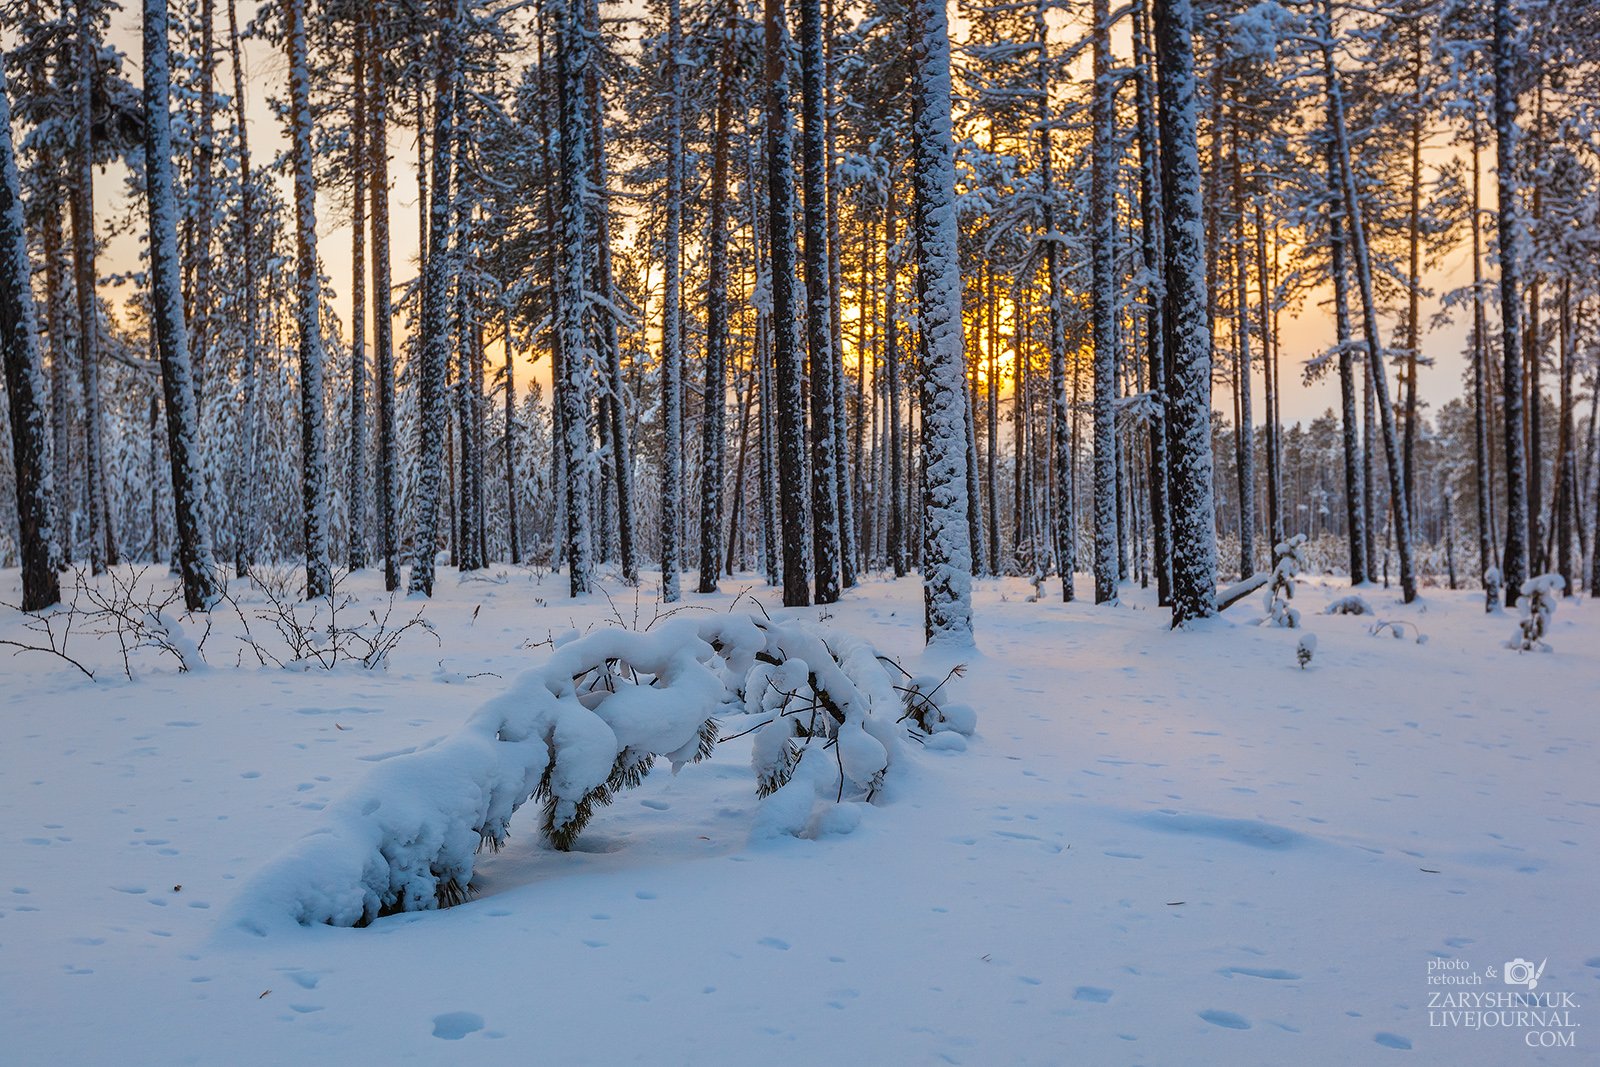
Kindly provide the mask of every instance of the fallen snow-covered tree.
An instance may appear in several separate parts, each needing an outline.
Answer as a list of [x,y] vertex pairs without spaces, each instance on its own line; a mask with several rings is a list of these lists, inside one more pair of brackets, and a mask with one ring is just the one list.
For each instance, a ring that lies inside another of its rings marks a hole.
[[542,801],[541,830],[556,849],[569,849],[598,806],[641,781],[659,756],[677,768],[712,754],[721,719],[734,719],[740,735],[755,733],[752,757],[761,804],[756,832],[797,834],[850,821],[817,809],[876,798],[906,739],[948,731],[972,733],[973,711],[949,702],[942,680],[909,676],[863,641],[809,624],[729,614],[673,621],[655,631],[603,630],[559,644],[548,662],[519,676],[507,690],[489,701],[455,734],[428,748],[382,761],[351,793],[326,810],[322,825],[262,871],[240,898],[240,922],[259,933],[278,916],[304,924],[363,925],[382,915],[447,906],[466,898],[478,849],[503,845],[512,815],[531,798]]

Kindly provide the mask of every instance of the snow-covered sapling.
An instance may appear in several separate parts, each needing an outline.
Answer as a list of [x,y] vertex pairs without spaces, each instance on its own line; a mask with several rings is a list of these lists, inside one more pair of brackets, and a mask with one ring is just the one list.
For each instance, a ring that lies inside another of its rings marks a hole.
[[1317,645],[1317,638],[1313,633],[1303,632],[1298,641],[1296,651],[1296,660],[1303,671],[1312,661]]
[[1502,582],[1502,573],[1498,567],[1492,566],[1485,571],[1483,578],[1483,585],[1485,593],[1485,613],[1491,613],[1497,610],[1501,604],[1500,590]]
[[1300,612],[1290,604],[1294,594],[1295,579],[1303,565],[1302,547],[1306,541],[1305,534],[1298,534],[1274,546],[1275,563],[1264,599],[1268,622],[1281,627],[1295,628],[1299,626]]
[[1548,633],[1557,602],[1566,587],[1566,580],[1561,574],[1549,573],[1527,579],[1521,586],[1524,614],[1507,647],[1523,652],[1535,650],[1549,652],[1552,647],[1543,639]]

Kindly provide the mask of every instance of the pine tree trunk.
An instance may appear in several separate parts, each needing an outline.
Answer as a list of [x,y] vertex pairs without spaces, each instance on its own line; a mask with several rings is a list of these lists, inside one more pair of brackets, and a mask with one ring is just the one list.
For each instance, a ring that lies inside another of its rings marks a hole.
[[1093,411],[1095,598],[1096,604],[1117,602],[1119,525],[1117,503],[1118,480],[1116,434],[1117,284],[1114,237],[1116,149],[1115,110],[1115,85],[1112,81],[1109,0],[1093,0],[1093,84],[1090,213],[1092,288],[1093,377],[1094,381]]
[[327,514],[327,452],[323,397],[325,359],[320,320],[321,294],[315,213],[314,134],[310,97],[305,0],[286,0],[288,57],[290,66],[291,114],[297,231],[297,321],[301,400],[302,498],[307,600],[329,595],[332,590]]
[[1277,360],[1272,325],[1273,285],[1266,253],[1266,225],[1263,204],[1265,192],[1258,192],[1255,197],[1255,230],[1259,332],[1262,352],[1263,382],[1266,422],[1266,448],[1269,533],[1275,554],[1275,546],[1287,540],[1281,488],[1280,399],[1277,387]]
[[885,265],[884,373],[887,393],[888,433],[888,477],[885,489],[889,504],[887,534],[889,563],[897,579],[907,574],[905,519],[902,488],[905,478],[902,461],[904,453],[901,410],[897,280],[899,272],[895,248],[897,216],[896,207],[895,164],[892,160],[887,169],[885,212]]
[[[616,317],[608,312],[601,317],[598,334],[607,387],[601,401],[611,430],[611,475],[615,496],[618,546],[622,578],[629,584],[638,584],[638,552],[635,540],[633,491],[632,429],[628,414],[628,390],[623,375]],[[599,291],[614,302],[615,290],[612,271],[609,184],[603,91],[595,64],[586,71],[593,147],[596,232],[595,276]],[[586,4],[591,33],[598,33],[598,3],[590,2]]]
[[452,144],[458,104],[459,54],[454,44],[458,9],[451,0],[440,0],[437,31],[439,62],[436,72],[433,146],[428,204],[427,253],[423,261],[418,374],[418,478],[416,492],[416,530],[408,591],[431,597],[435,579],[435,557],[438,549],[445,470],[445,444],[449,430],[448,369],[450,353],[449,290],[453,266],[450,244]]
[[588,35],[581,0],[558,0],[550,5],[558,28],[557,75],[559,86],[561,249],[558,284],[560,307],[557,327],[561,335],[563,393],[560,444],[566,468],[565,503],[568,563],[571,595],[575,597],[591,591],[593,565],[590,518],[590,482],[589,381],[592,358],[586,335],[585,267],[589,241],[586,196],[591,165],[588,148],[586,95],[584,77],[589,61]]
[[1517,82],[1522,56],[1516,45],[1516,15],[1510,0],[1494,0],[1494,101],[1496,122],[1503,375],[1503,410],[1506,463],[1507,514],[1502,573],[1506,607],[1515,607],[1523,580],[1529,577],[1529,495],[1527,458],[1524,450],[1523,347],[1521,331],[1523,234],[1518,216],[1517,151]]
[[1562,280],[1559,306],[1560,394],[1556,498],[1553,537],[1555,544],[1556,572],[1564,577],[1567,594],[1575,593],[1578,568],[1574,566],[1572,524],[1577,486],[1574,440],[1573,387],[1574,363],[1571,282],[1570,275]]
[[520,509],[518,489],[517,444],[521,437],[516,408],[514,342],[511,303],[508,299],[503,308],[504,352],[503,370],[505,387],[503,420],[504,424],[504,456],[507,499],[508,560],[514,565],[522,564],[522,548],[520,526]]
[[166,0],[145,0],[143,12],[145,138],[145,175],[150,227],[149,237],[152,317],[159,351],[166,417],[168,449],[177,526],[178,552],[186,609],[204,611],[218,591],[200,514],[201,495],[197,469],[196,416],[177,242],[177,204],[172,169],[172,141],[169,103],[168,17]]
[[[700,518],[699,593],[716,593],[718,586],[718,553],[722,519],[722,491],[725,479],[725,415],[726,371],[728,360],[728,269],[727,202],[729,198],[730,147],[733,100],[732,45],[735,13],[730,5],[724,13],[723,43],[719,53],[719,79],[716,104],[709,214],[709,261],[707,282],[704,405],[701,464],[703,473]],[[734,510],[742,482],[743,443],[741,439],[739,479],[735,489]]]
[[352,191],[352,325],[350,407],[350,453],[347,490],[349,522],[348,565],[352,572],[366,567],[366,316],[367,312],[366,261],[367,204],[365,154],[368,132],[367,67],[372,61],[365,4],[357,12],[352,31],[355,37],[351,163]]
[[380,550],[383,555],[386,591],[394,592],[400,585],[398,490],[399,471],[395,368],[391,298],[391,269],[387,124],[387,91],[376,0],[367,3],[368,33],[368,140],[364,165],[369,172],[366,183],[371,199],[373,309],[378,411],[378,509]]
[[806,572],[805,541],[808,531],[805,479],[805,433],[803,415],[801,356],[796,347],[794,325],[798,310],[794,278],[796,253],[793,124],[790,103],[789,45],[784,0],[765,0],[765,32],[766,117],[772,310],[770,326],[773,335],[775,374],[774,419],[777,436],[777,469],[782,531],[784,606],[809,606],[811,596]]
[[1351,251],[1363,310],[1364,339],[1378,413],[1382,428],[1389,481],[1392,531],[1399,557],[1400,582],[1405,603],[1416,599],[1417,589],[1412,550],[1410,524],[1404,496],[1404,460],[1396,433],[1395,420],[1382,363],[1382,348],[1371,266],[1346,124],[1342,92],[1333,56],[1331,10],[1331,0],[1322,0],[1320,29],[1323,39],[1324,74],[1330,119],[1338,158]]
[[1248,294],[1245,247],[1242,177],[1243,161],[1239,154],[1239,120],[1234,116],[1231,128],[1233,151],[1232,202],[1234,221],[1232,256],[1234,271],[1234,325],[1236,350],[1235,383],[1239,416],[1236,431],[1238,468],[1240,521],[1241,581],[1255,574],[1256,484]]
[[944,0],[916,0],[913,7],[913,130],[920,323],[924,355],[921,395],[923,488],[922,492],[925,635],[928,642],[971,643],[971,550],[967,522],[965,385],[955,183],[955,151],[952,134],[950,45]]
[[825,36],[821,49],[824,63],[823,123],[830,302],[829,317],[833,421],[832,425],[839,553],[839,571],[841,586],[848,589],[856,584],[857,546],[857,517],[852,482],[852,465],[847,462],[849,435],[842,342],[842,321],[841,236],[839,216],[840,180],[836,166],[833,44],[834,0],[827,0],[824,26]]
[[664,256],[664,302],[661,339],[663,437],[661,531],[662,555],[662,600],[668,604],[680,599],[681,545],[683,490],[683,386],[681,248],[684,155],[683,136],[682,32],[679,0],[669,0],[668,58],[667,63],[668,95],[666,177],[666,226]]
[[1348,275],[1343,201],[1339,191],[1335,150],[1330,143],[1328,156],[1330,198],[1328,205],[1330,258],[1335,294],[1336,339],[1341,399],[1343,462],[1350,576],[1352,585],[1362,585],[1370,579],[1370,558],[1367,554],[1367,514],[1363,489],[1364,477],[1361,461],[1355,380],[1349,311]]
[[[1488,356],[1483,292],[1481,224],[1481,174],[1480,159],[1482,140],[1477,106],[1475,101],[1471,120],[1472,150],[1472,205],[1471,220],[1473,271],[1472,298],[1472,343],[1474,431],[1479,556],[1478,569],[1480,581],[1485,581],[1489,570],[1495,565],[1491,539],[1493,526],[1490,511],[1492,500],[1492,481],[1490,467],[1489,395],[1487,378]],[[1485,610],[1491,611],[1498,606],[1499,595],[1497,590],[1492,599],[1486,597]]]
[[1169,466],[1165,425],[1167,364],[1164,317],[1165,281],[1162,270],[1164,211],[1160,196],[1161,184],[1153,89],[1154,59],[1150,43],[1145,0],[1138,0],[1134,7],[1134,35],[1136,59],[1136,102],[1137,106],[1142,254],[1147,273],[1146,358],[1155,411],[1149,426],[1149,473],[1154,563],[1160,607],[1171,605],[1170,512],[1168,500]]
[[1210,414],[1211,345],[1205,267],[1207,262],[1197,141],[1196,86],[1192,46],[1193,12],[1191,0],[1155,0],[1153,16],[1159,77],[1162,198],[1165,209],[1165,346],[1169,356],[1167,391],[1172,526],[1173,626],[1215,615],[1217,573]]
[[45,387],[40,358],[20,182],[11,133],[11,113],[4,61],[0,56],[0,356],[9,406],[23,590],[22,610],[39,611],[61,600],[52,522],[53,487],[48,458],[49,435],[45,411]]
[[114,533],[106,497],[99,387],[100,331],[96,290],[96,240],[94,231],[93,138],[93,87],[99,43],[93,30],[93,0],[76,0],[75,71],[73,81],[74,125],[72,155],[72,195],[70,209],[73,237],[73,263],[78,319],[78,361],[85,418],[85,478],[87,491],[91,573],[98,575],[117,562]]
[[244,400],[241,418],[239,487],[234,499],[234,560],[236,577],[245,578],[255,557],[259,508],[257,488],[258,357],[257,327],[258,323],[257,258],[254,237],[254,179],[248,143],[248,128],[236,0],[228,0],[230,58],[234,85],[235,124],[237,128],[240,193],[240,225],[242,232],[240,273],[243,319],[241,325],[243,360],[241,372]]
[[1418,412],[1417,379],[1420,351],[1420,302],[1422,282],[1420,275],[1423,103],[1421,92],[1423,75],[1423,38],[1419,14],[1407,31],[1413,35],[1413,55],[1412,72],[1414,91],[1411,103],[1408,235],[1408,297],[1406,327],[1405,379],[1404,496],[1408,515],[1413,525],[1417,522],[1417,504],[1415,488],[1415,462]]
[[839,599],[839,515],[834,376],[838,362],[832,344],[831,322],[833,298],[829,265],[826,199],[826,125],[821,0],[799,0],[801,32],[800,50],[802,83],[804,215],[804,261],[807,302],[805,324],[810,391],[810,418],[812,545],[816,604],[831,604]]

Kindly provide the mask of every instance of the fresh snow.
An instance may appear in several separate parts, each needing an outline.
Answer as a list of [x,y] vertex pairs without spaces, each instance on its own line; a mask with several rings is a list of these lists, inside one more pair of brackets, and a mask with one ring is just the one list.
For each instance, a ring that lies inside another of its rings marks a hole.
[[[819,764],[759,802],[747,736],[672,774],[666,763],[595,816],[570,854],[539,845],[537,804],[514,814],[504,850],[475,856],[477,896],[455,909],[388,916],[363,929],[239,924],[253,890],[299,848],[328,847],[327,877],[360,858],[312,834],[415,754],[457,745],[456,760],[472,761],[462,728],[482,708],[515,701],[516,677],[577,647],[551,638],[635,621],[634,591],[602,574],[603,594],[568,601],[564,578],[513,567],[466,581],[447,568],[425,610],[434,632],[409,631],[384,671],[236,667],[236,624],[220,611],[204,647],[212,670],[179,674],[168,657],[139,660],[137,682],[123,681],[114,648],[77,637],[72,646],[100,681],[40,653],[0,658],[6,737],[0,768],[0,1026],[6,1063],[869,1063],[1314,1063],[1585,1063],[1600,963],[1590,911],[1600,870],[1600,814],[1593,792],[1600,668],[1593,606],[1570,599],[1549,620],[1546,655],[1503,648],[1514,614],[1484,614],[1480,592],[1430,589],[1413,605],[1370,585],[1358,592],[1383,621],[1430,640],[1391,640],[1365,616],[1321,614],[1352,591],[1339,581],[1299,577],[1304,631],[1256,626],[1255,602],[1173,633],[1150,593],[1124,585],[1119,608],[1029,600],[1025,579],[975,581],[978,639],[947,710],[978,730],[904,745],[875,803],[774,805]],[[1572,994],[1577,1048],[1526,1048],[1523,1029],[1430,1025],[1430,999],[1429,970],[1546,960],[1537,992]],[[921,583],[870,579],[825,610],[829,639],[871,641],[925,687],[943,680],[946,662],[922,658]],[[779,593],[746,577],[650,628],[665,634],[727,612],[819,621],[824,609],[779,610]],[[381,571],[349,578],[347,587],[382,615]],[[22,614],[1,609],[0,639],[32,641]],[[16,602],[20,576],[0,571],[0,600]],[[636,610],[640,629],[656,614],[647,583]],[[1317,636],[1313,662],[1296,662],[1305,633]],[[205,628],[185,618],[184,640],[198,643]]]

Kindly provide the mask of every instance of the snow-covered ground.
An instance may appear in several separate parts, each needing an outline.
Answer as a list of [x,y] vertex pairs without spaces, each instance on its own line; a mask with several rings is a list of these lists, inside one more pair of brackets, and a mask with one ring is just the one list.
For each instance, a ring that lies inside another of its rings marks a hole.
[[[1296,601],[1318,643],[1309,669],[1296,666],[1297,632],[1250,625],[1262,612],[1256,595],[1199,632],[1171,634],[1149,594],[1130,588],[1120,608],[1029,601],[1025,582],[977,582],[978,645],[959,695],[978,710],[978,733],[968,746],[909,751],[891,795],[846,836],[751,841],[757,803],[745,739],[672,776],[664,766],[597,816],[569,855],[538,846],[532,808],[518,814],[505,850],[481,857],[475,899],[447,911],[387,917],[364,929],[287,928],[258,937],[236,924],[241,889],[386,756],[451,734],[519,670],[545,660],[551,634],[635,619],[632,589],[570,603],[560,578],[494,570],[494,580],[444,580],[426,611],[436,633],[408,632],[384,671],[235,667],[233,626],[219,617],[200,673],[146,658],[137,682],[123,681],[112,646],[73,642],[99,681],[39,653],[0,659],[0,1061],[19,1064],[685,1063],[1114,1064],[1596,1063],[1600,930],[1594,909],[1600,878],[1600,656],[1595,607],[1563,601],[1545,654],[1508,651],[1512,615],[1484,616],[1479,594],[1431,589],[1410,608],[1382,589],[1362,591],[1381,619],[1404,622],[1399,640],[1369,617],[1317,614],[1348,589],[1311,578]],[[819,615],[911,665],[921,651],[921,586],[910,580],[871,580]],[[1460,993],[1527,994],[1500,973],[1515,960],[1546,961],[1535,990],[1566,1017],[1533,1021],[1463,1003]],[[685,602],[727,611],[744,587],[776,613],[777,594],[754,580]],[[0,639],[32,640],[16,611],[3,610]],[[368,606],[384,603],[374,574],[352,582]],[[15,571],[0,574],[0,600],[18,600]]]

